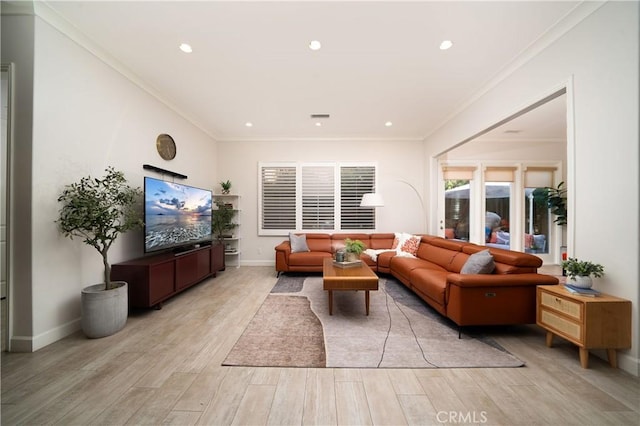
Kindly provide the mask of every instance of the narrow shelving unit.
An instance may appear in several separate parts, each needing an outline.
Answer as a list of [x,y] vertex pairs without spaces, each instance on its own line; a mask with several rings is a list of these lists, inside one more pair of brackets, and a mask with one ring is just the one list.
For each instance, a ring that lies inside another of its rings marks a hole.
[[234,212],[235,221],[238,225],[231,236],[222,238],[224,246],[225,262],[227,266],[231,266],[240,267],[240,257],[241,253],[240,246],[241,238],[239,233],[240,227],[240,195],[236,194],[214,194],[214,199],[218,200],[225,204],[231,205]]

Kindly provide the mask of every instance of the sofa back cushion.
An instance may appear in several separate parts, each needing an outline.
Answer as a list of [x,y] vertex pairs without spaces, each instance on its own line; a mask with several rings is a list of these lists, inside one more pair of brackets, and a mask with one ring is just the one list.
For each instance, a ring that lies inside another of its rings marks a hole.
[[424,237],[417,251],[417,257],[436,264],[447,270],[449,270],[455,258],[460,252],[441,247],[434,246],[428,242],[424,242]]
[[344,248],[345,244],[344,242],[347,238],[353,240],[360,240],[365,244],[365,248],[370,248],[369,234],[359,233],[338,233],[331,236],[332,240],[333,252]]
[[325,252],[332,253],[332,242],[330,234],[308,233],[306,236],[306,241],[310,251],[313,252]]
[[378,234],[370,234],[370,248],[375,250],[386,249],[391,249],[395,237],[395,233],[382,233]]
[[[542,265],[542,259],[531,254],[496,248],[488,248],[495,262],[516,267],[521,267],[526,269],[530,268],[534,268],[534,271]],[[487,249],[487,247],[473,244],[470,244],[463,246],[463,252],[471,255],[480,251]],[[497,268],[497,273],[499,273],[500,268]]]

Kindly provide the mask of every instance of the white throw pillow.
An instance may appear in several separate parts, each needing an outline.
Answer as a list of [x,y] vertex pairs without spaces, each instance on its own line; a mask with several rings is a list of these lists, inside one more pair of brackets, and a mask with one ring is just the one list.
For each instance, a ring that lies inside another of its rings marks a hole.
[[291,251],[292,253],[305,252],[309,252],[310,250],[307,244],[306,239],[306,235],[304,234],[299,236],[292,233],[290,233],[289,237],[290,241]]
[[491,274],[495,268],[495,264],[493,258],[488,249],[473,254],[469,257],[463,266],[460,272],[462,274]]

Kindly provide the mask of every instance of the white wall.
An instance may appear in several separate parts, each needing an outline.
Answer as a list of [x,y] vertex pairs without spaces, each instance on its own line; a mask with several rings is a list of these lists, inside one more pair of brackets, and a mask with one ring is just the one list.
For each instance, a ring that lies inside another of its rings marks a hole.
[[[569,251],[572,256],[604,264],[606,275],[594,285],[598,289],[633,301],[632,316],[633,341],[631,349],[619,353],[619,366],[637,376],[640,372],[639,360],[640,328],[638,317],[639,273],[638,190],[638,92],[639,4],[635,2],[610,2],[603,6],[562,37],[494,87],[452,120],[428,137],[425,142],[428,168],[436,163],[431,159],[442,152],[568,83],[569,128],[568,155],[569,220],[574,228],[569,234]],[[437,218],[430,217],[430,229],[436,229]]]
[[240,219],[242,225],[237,232],[241,237],[241,264],[250,265],[273,265],[275,261],[274,247],[287,237],[258,237],[258,163],[270,161],[328,162],[337,161],[366,161],[378,162],[378,179],[377,192],[382,192],[386,205],[377,209],[377,232],[424,232],[426,224],[418,196],[408,184],[399,181],[404,180],[414,186],[419,193],[423,194],[423,172],[424,168],[422,143],[417,141],[379,141],[319,140],[301,141],[236,141],[218,142],[218,181],[230,179],[233,185],[232,192],[242,195]]
[[[122,170],[132,185],[143,186],[143,175],[155,175],[142,169],[142,164],[150,164],[188,175],[187,183],[195,186],[212,188],[216,182],[216,142],[79,45],[37,17],[35,23],[35,47],[32,192],[30,198],[33,207],[31,249],[31,281],[13,284],[32,288],[32,301],[19,300],[16,305],[27,312],[16,312],[20,317],[15,323],[25,324],[32,320],[32,332],[24,327],[14,329],[13,350],[35,350],[79,329],[80,288],[102,281],[102,263],[99,253],[76,239],[72,241],[61,236],[54,223],[59,209],[57,197],[64,186],[86,175],[102,176],[107,165]],[[143,231],[134,231],[117,239],[109,254],[112,263],[143,255]],[[171,133],[177,144],[177,157],[169,162],[162,160],[156,152],[156,136],[161,133]]]
[[544,161],[558,161],[564,163],[566,159],[566,142],[515,141],[498,141],[484,140],[482,141],[471,141],[446,153],[441,156],[441,160],[445,160],[506,161],[521,162],[525,160],[529,162]]

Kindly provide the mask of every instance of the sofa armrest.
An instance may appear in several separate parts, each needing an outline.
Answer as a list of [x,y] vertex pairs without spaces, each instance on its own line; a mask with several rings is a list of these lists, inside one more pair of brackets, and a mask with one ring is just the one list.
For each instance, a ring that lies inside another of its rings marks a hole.
[[289,256],[291,253],[291,248],[290,243],[287,239],[275,247],[276,257],[276,271],[283,271],[285,272],[289,270]]
[[555,285],[559,282],[556,277],[549,275],[533,273],[515,274],[465,274],[451,273],[446,276],[448,284],[463,287],[509,286],[545,285]]

